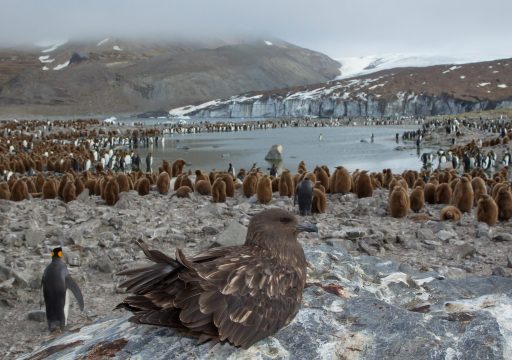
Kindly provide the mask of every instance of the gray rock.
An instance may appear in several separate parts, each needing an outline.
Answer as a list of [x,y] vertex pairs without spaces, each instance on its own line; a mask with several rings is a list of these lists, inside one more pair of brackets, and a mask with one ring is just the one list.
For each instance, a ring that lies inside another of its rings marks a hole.
[[0,278],[4,281],[14,277],[16,281],[13,283],[19,287],[24,288],[28,287],[29,283],[29,281],[26,276],[22,271],[18,270],[12,269],[4,265],[0,264]]
[[221,246],[229,246],[242,245],[245,241],[246,236],[247,232],[247,228],[239,223],[239,222],[233,219],[228,225],[223,232],[219,234],[215,241],[215,243]]
[[440,230],[436,235],[441,241],[445,242],[458,236],[456,232],[452,230]]
[[32,248],[36,247],[39,245],[43,245],[45,237],[44,238],[44,233],[42,229],[30,229],[25,232],[25,243],[27,247]]
[[119,193],[119,198],[118,202],[114,205],[115,208],[120,209],[128,209],[137,208],[138,206],[139,196],[137,192],[138,191],[131,190],[133,191],[123,192]]
[[347,239],[351,239],[351,240],[360,238],[366,235],[366,231],[363,229],[353,229],[355,230],[350,230],[346,231],[345,236]]
[[507,266],[508,268],[512,268],[512,256],[508,255],[507,258]]
[[86,188],[77,196],[76,200],[80,202],[88,202],[90,200],[89,195],[89,190],[90,189]]
[[483,223],[479,222],[477,227],[476,236],[478,238],[482,238],[480,237],[486,238],[490,238],[491,234],[491,230],[489,226],[485,223]]
[[421,228],[417,230],[416,235],[417,239],[424,242],[427,241],[433,241],[435,238],[433,231],[428,228]]
[[456,258],[459,259],[463,259],[467,257],[471,257],[476,254],[476,251],[475,247],[469,244],[458,245],[454,250],[456,252],[454,253]]
[[498,242],[503,242],[508,241],[506,242],[512,241],[512,234],[506,233],[501,233],[497,234],[491,239]]
[[202,232],[206,235],[215,235],[219,233],[219,230],[211,226],[205,226],[202,228]]
[[92,267],[98,270],[103,273],[112,273],[114,268],[114,266],[112,262],[107,255],[103,255],[94,263]]
[[32,321],[39,322],[45,322],[46,320],[46,315],[45,311],[41,310],[32,310],[34,311],[29,311],[27,314],[27,319]]
[[13,233],[4,234],[6,235],[2,237],[2,243],[8,246],[12,246],[19,247],[23,244],[22,236],[21,238],[20,233],[16,233],[12,232]]
[[265,160],[272,161],[282,161],[283,146],[279,144],[275,144],[277,145],[272,145],[272,146],[268,152],[265,157]]
[[493,276],[497,276],[506,277],[507,275],[505,271],[502,267],[498,266],[499,267],[495,267],[492,271],[492,274]]

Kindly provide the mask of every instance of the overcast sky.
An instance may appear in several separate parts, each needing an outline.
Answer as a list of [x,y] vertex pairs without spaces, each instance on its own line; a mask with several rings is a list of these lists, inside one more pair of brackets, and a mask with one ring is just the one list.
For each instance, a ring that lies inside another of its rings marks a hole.
[[139,0],[0,0],[0,45],[13,43],[32,44],[45,40],[54,40],[90,37],[96,39],[109,36],[144,37],[181,35],[204,36],[231,34],[248,34],[256,36],[280,38],[298,45],[323,52],[335,58],[339,57],[401,52],[412,53],[431,53],[451,55],[471,54],[488,57],[512,57],[512,20],[512,0],[251,0]]

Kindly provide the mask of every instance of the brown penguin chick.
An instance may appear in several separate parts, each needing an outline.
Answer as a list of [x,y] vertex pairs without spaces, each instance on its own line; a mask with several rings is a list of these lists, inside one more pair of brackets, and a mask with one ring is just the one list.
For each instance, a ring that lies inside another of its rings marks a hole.
[[326,173],[328,178],[330,178],[331,174],[330,175],[330,171],[327,165],[321,165],[321,167]]
[[256,193],[258,184],[258,176],[252,172],[246,176],[243,181],[243,192],[244,196],[248,198],[252,196]]
[[11,193],[8,184],[5,182],[1,182],[0,185],[0,199],[6,200],[10,200],[11,196]]
[[317,181],[314,186],[314,188],[318,189],[324,193],[324,194],[326,193],[326,189],[323,186],[319,181]]
[[92,178],[88,178],[90,179],[87,179],[84,185],[84,187],[88,189],[90,195],[94,195],[95,193],[95,188],[96,180]]
[[472,186],[470,180],[466,177],[462,177],[459,181],[455,187],[453,194],[452,204],[458,207],[461,212],[470,212],[473,206],[473,191]]
[[440,220],[443,221],[450,220],[455,222],[460,220],[462,216],[462,214],[460,210],[456,207],[451,205],[448,205],[443,208],[440,213]]
[[403,179],[405,180],[408,186],[408,188],[412,188],[416,179],[416,174],[411,170],[406,170],[402,175]]
[[329,176],[325,170],[325,169],[319,166],[316,166],[314,170],[314,174],[316,175],[317,179],[317,181],[320,181],[323,186],[329,191]]
[[188,186],[184,185],[185,186],[180,186],[171,196],[171,197],[175,196],[179,198],[190,198],[190,194],[193,190]]
[[169,178],[172,178],[173,175],[171,166],[167,160],[163,160],[162,165],[162,170],[166,172],[169,176]]
[[193,184],[191,179],[187,176],[189,175],[183,175],[181,178],[180,187],[184,186],[188,186],[193,192],[194,190],[194,184]]
[[44,176],[41,172],[37,174],[35,184],[37,192],[42,192],[42,190],[45,180]]
[[299,311],[306,279],[306,261],[303,250],[296,237],[299,231],[318,231],[313,225],[299,225],[295,216],[281,209],[267,209],[251,217],[244,246],[214,247],[194,256],[187,257],[178,248],[174,259],[157,250],[149,249],[145,243],[138,241],[139,245],[152,264],[146,267],[126,270],[119,274],[130,276],[121,286],[131,293],[118,307],[127,309],[133,313],[132,322],[177,328],[204,340],[225,341],[246,349],[258,341],[272,335],[291,322]]
[[459,178],[453,178],[455,179],[451,180],[449,184],[452,190],[452,194],[455,190],[455,188],[458,182],[459,182]]
[[411,192],[410,197],[410,207],[412,211],[416,213],[420,211],[424,206],[425,202],[424,196],[424,192],[422,188],[418,186]]
[[441,183],[436,188],[436,194],[435,192],[436,199],[436,203],[439,204],[450,204],[452,197],[452,192],[451,188],[448,183]]
[[359,199],[360,198],[371,197],[373,194],[373,190],[370,178],[366,171],[362,171],[357,178],[356,187],[356,193]]
[[201,180],[196,183],[195,188],[196,192],[200,194],[201,195],[211,195],[212,187],[210,183],[209,179],[205,179],[207,180]]
[[198,182],[202,180],[209,180],[208,176],[205,174],[200,170],[195,170],[195,173],[196,177],[194,183],[194,185],[197,185]]
[[284,170],[281,174],[280,178],[279,179],[279,195],[282,196],[293,197],[294,193],[294,183],[291,174],[289,170]]
[[342,166],[341,166],[336,169],[335,175],[336,173],[336,176],[333,182],[334,188],[334,193],[338,193],[345,194],[349,193],[352,187],[352,178],[349,173],[347,169]]
[[402,186],[396,185],[393,190],[389,198],[389,211],[391,216],[397,218],[401,218],[407,216],[410,207],[409,198],[406,191]]
[[67,175],[62,176],[58,189],[58,194],[60,198],[63,198],[63,193],[65,185],[70,181],[69,177],[71,176],[69,175],[65,174]]
[[14,201],[21,201],[25,200],[29,198],[29,194],[27,185],[22,179],[18,179],[14,184],[11,190],[11,200]]
[[383,184],[384,188],[389,188],[390,186],[390,182],[392,181],[393,177],[393,175],[391,169],[384,169],[383,172],[384,180]]
[[498,207],[498,219],[502,221],[508,221],[512,216],[512,195],[507,188],[503,188],[496,194],[496,203]]
[[272,187],[270,178],[266,175],[264,175],[258,179],[257,186],[257,193],[256,191],[258,203],[259,202],[265,204],[269,203],[272,199]]
[[67,181],[65,185],[63,191],[62,196],[63,202],[67,203],[71,201],[76,200],[76,188],[73,181]]
[[140,196],[144,196],[149,194],[150,186],[150,181],[146,177],[142,177],[138,179],[135,185],[137,191]]
[[317,181],[317,178],[315,174],[311,172],[307,172],[306,174],[305,172],[303,179],[307,179],[311,181],[314,185]]
[[493,186],[492,191],[491,193],[493,198],[496,198],[496,196],[502,188],[503,189],[507,189],[507,191],[509,186],[508,183],[498,183]]
[[234,189],[235,191],[234,183],[232,175],[226,172],[223,172],[217,175],[220,176],[222,178],[226,185],[226,196],[229,197],[234,197]]
[[498,207],[496,203],[492,197],[486,194],[482,194],[478,202],[477,209],[477,219],[479,222],[483,222],[490,226],[496,225],[498,218]]
[[482,195],[487,194],[487,190],[485,182],[481,177],[475,177],[471,180],[471,184],[474,192],[474,196],[473,205],[476,206],[481,196]]
[[216,203],[222,202],[222,203],[226,201],[226,184],[222,178],[223,177],[217,177],[217,178],[213,184],[212,189],[212,201]]
[[306,166],[304,161],[300,161],[299,165],[298,166],[297,171],[298,173],[303,172],[307,172]]
[[181,175],[181,174],[177,176],[174,182],[173,190],[175,191],[181,186],[181,182],[184,175]]
[[111,178],[106,182],[106,184],[104,190],[104,197],[106,204],[112,206],[116,204],[119,199],[119,185],[116,180],[117,179]]
[[26,178],[25,181],[27,185],[27,187],[29,194],[37,193],[38,192],[34,183],[31,178]]
[[127,192],[131,190],[132,187],[130,185],[130,179],[126,174],[122,173],[118,173],[116,176],[116,179],[119,186],[119,193],[123,192]]
[[54,199],[56,198],[58,194],[57,189],[55,182],[52,178],[49,178],[45,180],[42,191],[43,195],[43,199]]
[[186,163],[186,161],[182,159],[178,159],[174,161],[172,165],[172,176],[177,176],[183,172],[183,168]]
[[424,198],[427,203],[431,204],[435,204],[436,202],[436,185],[432,183],[428,182],[430,183],[425,184],[424,191]]
[[302,173],[298,173],[294,175],[293,174],[292,181],[292,185],[296,188],[302,177],[305,173],[306,172],[300,172]]
[[278,192],[279,190],[279,177],[276,177],[272,179],[272,192],[275,193],[273,192]]
[[164,195],[168,193],[170,188],[170,179],[169,175],[166,171],[162,171],[158,176],[157,183],[157,188],[160,194],[164,194]]
[[210,170],[209,177],[210,182],[213,186],[214,181],[215,182],[217,175],[217,173],[214,168],[211,172]]
[[425,187],[425,183],[423,179],[422,178],[418,178],[415,182],[413,186],[413,188],[415,188],[419,186],[420,187],[423,189]]
[[375,173],[371,173],[370,176],[370,178],[373,190],[374,189],[381,189],[382,187],[382,185],[377,178]]
[[[313,194],[311,212],[314,213],[325,213],[327,208],[327,201],[325,191],[321,191],[323,190],[315,186],[313,189]],[[323,187],[323,186],[320,181],[320,186]]]
[[76,194],[79,195],[84,191],[85,187],[84,183],[82,181],[78,176],[75,180],[75,182]]

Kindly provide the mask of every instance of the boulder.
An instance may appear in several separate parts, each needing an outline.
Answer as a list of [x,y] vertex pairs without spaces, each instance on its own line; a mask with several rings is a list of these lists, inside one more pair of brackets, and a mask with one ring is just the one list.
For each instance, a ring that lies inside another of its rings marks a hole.
[[268,152],[265,157],[265,160],[270,161],[282,161],[283,146],[279,144],[275,144],[277,145],[273,145]]

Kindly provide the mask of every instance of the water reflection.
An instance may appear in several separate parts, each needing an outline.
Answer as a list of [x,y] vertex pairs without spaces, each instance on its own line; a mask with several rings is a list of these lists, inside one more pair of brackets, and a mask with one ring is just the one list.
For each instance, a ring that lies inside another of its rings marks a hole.
[[[164,159],[171,161],[178,158],[186,159],[192,169],[212,170],[227,170],[230,162],[237,169],[244,168],[248,170],[254,164],[262,170],[269,171],[273,163],[265,160],[265,156],[272,146],[278,144],[283,145],[282,161],[274,162],[279,172],[286,168],[295,171],[299,162],[303,159],[308,169],[313,169],[315,165],[324,164],[332,168],[341,164],[351,171],[358,169],[366,169],[372,171],[379,171],[386,167],[398,171],[421,168],[420,153],[430,149],[417,148],[414,142],[404,143],[400,140],[397,146],[395,134],[417,129],[416,125],[399,127],[344,127],[322,128],[322,132],[314,128],[282,128],[241,132],[183,134],[166,135],[159,144],[148,148],[138,148],[141,158],[152,150],[154,161],[154,172]],[[395,150],[398,146],[402,150]],[[371,143],[372,133],[374,138]]]

